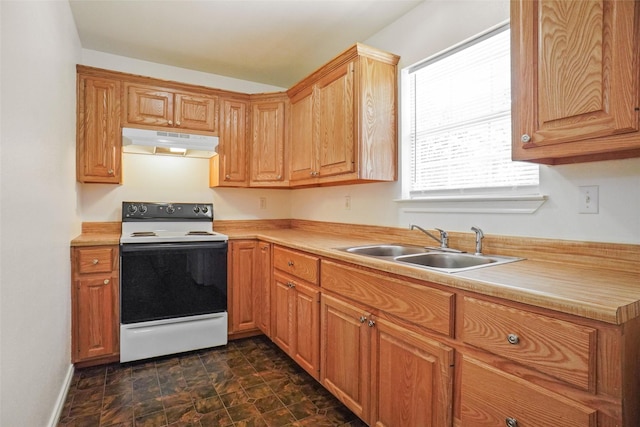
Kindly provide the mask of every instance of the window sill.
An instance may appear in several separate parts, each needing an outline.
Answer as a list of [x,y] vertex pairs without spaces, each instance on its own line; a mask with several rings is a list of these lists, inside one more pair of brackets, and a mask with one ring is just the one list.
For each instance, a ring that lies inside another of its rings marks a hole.
[[547,195],[535,194],[533,195],[476,195],[454,196],[437,196],[408,199],[397,199],[393,201],[407,206],[401,209],[408,213],[496,213],[519,214],[533,214],[547,199]]

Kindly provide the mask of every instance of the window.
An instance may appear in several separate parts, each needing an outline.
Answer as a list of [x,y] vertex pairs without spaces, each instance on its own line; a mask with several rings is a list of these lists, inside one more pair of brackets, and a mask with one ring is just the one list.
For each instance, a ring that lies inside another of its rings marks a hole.
[[511,161],[510,37],[509,26],[505,25],[435,56],[409,69],[410,135],[410,169],[411,184],[409,192],[411,198],[444,195],[484,194],[534,188],[538,186],[538,165]]

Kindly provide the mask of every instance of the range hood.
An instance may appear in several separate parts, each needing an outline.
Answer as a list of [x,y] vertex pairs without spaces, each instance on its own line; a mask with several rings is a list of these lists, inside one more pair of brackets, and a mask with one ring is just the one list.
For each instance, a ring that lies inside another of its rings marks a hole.
[[186,157],[210,158],[217,154],[215,150],[218,144],[218,137],[183,133],[169,131],[151,130],[131,128],[122,128],[122,140],[123,152],[128,153],[170,155]]

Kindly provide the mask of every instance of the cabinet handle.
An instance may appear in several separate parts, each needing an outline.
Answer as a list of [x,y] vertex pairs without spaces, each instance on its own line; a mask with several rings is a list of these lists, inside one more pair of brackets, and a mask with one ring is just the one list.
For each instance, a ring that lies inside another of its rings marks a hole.
[[230,180],[231,176],[229,175],[225,175],[225,180]]
[[531,139],[530,135],[526,134],[523,134],[521,137],[521,142],[523,143],[527,143],[531,141]]
[[510,344],[515,345],[519,343],[519,339],[518,335],[514,334],[508,334],[507,339],[507,340]]
[[291,282],[288,282],[287,284],[289,288],[294,288],[295,286],[295,284]]
[[106,172],[108,172],[108,175],[114,175],[114,170],[112,169],[110,169]]
[[518,424],[516,419],[511,417],[507,417],[505,420],[505,423],[507,427],[517,427]]
[[364,323],[367,319],[365,316],[361,316],[359,319],[360,323]]
[[287,265],[288,263],[288,267],[289,265],[290,267],[294,266],[294,262],[292,261],[288,261]]
[[375,325],[375,321],[373,320],[369,320],[368,325],[370,327],[376,326]]
[[169,120],[168,123],[169,125],[173,125],[173,121],[171,120]]
[[94,264],[92,265],[96,265],[100,262],[99,261],[98,259],[93,259],[92,263]]
[[282,179],[282,175],[277,175],[276,178],[277,180],[281,180]]
[[180,120],[179,122],[178,120],[176,123],[177,126],[180,126],[181,124]]
[[103,283],[106,285],[109,284],[109,279],[105,279]]

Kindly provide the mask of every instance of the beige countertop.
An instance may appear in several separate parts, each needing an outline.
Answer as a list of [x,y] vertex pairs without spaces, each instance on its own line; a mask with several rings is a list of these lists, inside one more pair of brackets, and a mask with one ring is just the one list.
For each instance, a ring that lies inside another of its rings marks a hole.
[[553,262],[526,260],[451,274],[439,272],[345,252],[335,248],[368,244],[391,243],[373,239],[352,238],[293,229],[278,230],[257,230],[253,232],[229,233],[230,238],[255,238],[305,251],[329,258],[408,277],[509,300],[614,324],[621,324],[640,315],[640,274],[622,271],[606,270]]
[[[449,274],[345,252],[336,248],[369,244],[392,243],[378,238],[360,238],[296,229],[253,229],[236,232],[224,231],[232,239],[259,239],[315,254],[320,256],[411,278],[508,300],[613,324],[621,324],[640,315],[640,276],[637,272],[621,271],[567,263],[524,259],[517,262]],[[71,246],[118,245],[120,233],[84,233],[72,240]]]

